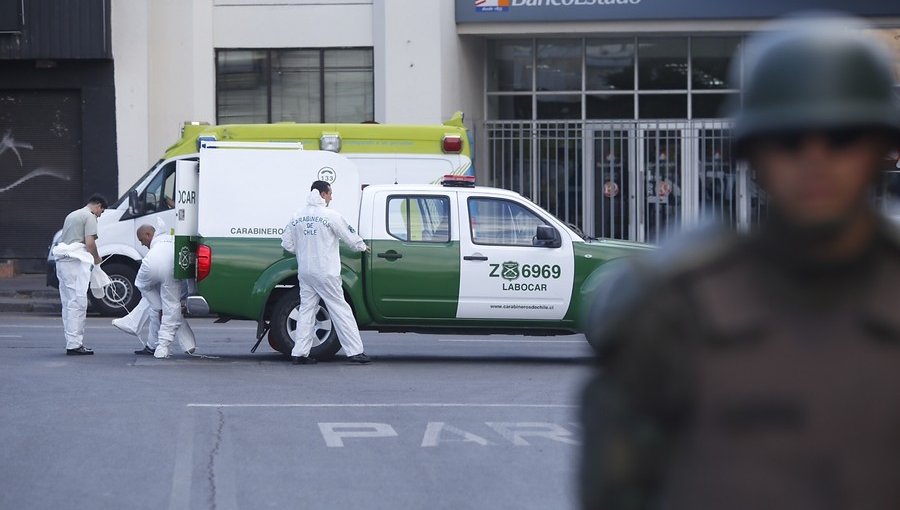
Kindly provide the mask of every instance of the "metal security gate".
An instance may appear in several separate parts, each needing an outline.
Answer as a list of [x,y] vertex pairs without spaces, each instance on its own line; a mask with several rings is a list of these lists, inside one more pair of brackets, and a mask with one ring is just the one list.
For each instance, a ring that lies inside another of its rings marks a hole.
[[69,212],[83,205],[81,155],[81,101],[78,91],[43,91],[1,90],[0,95],[0,259],[44,259],[54,232],[62,227],[63,220]]
[[582,123],[552,123],[504,122],[488,124],[490,185],[516,191],[537,203],[563,221],[579,229],[584,227],[585,204],[583,163],[584,157],[584,138]]
[[704,221],[716,221],[737,229],[745,229],[765,217],[765,199],[746,170],[736,163],[731,146],[730,126],[725,121],[689,121],[637,122],[579,122],[561,123],[509,122],[487,123],[490,158],[490,184],[522,193],[566,222],[575,225],[590,236],[659,243],[683,228]]
[[591,152],[587,155],[592,171],[589,176],[592,185],[588,193],[588,208],[590,212],[589,230],[599,237],[622,239],[631,239],[636,237],[634,221],[636,217],[637,180],[633,170],[633,150],[631,141],[635,136],[634,126],[616,125],[597,130],[589,130]]
[[637,240],[643,242],[658,243],[678,231],[681,227],[685,194],[684,177],[686,163],[683,159],[687,152],[685,129],[677,125],[652,125],[638,127],[637,159],[638,164],[636,171],[642,189],[637,197],[638,223]]
[[[730,124],[725,121],[691,121],[561,122],[487,122],[489,184],[519,192],[589,236],[659,243],[686,226],[695,226],[704,222],[716,222],[741,231],[766,220],[769,210],[766,194],[757,183],[756,173],[735,161]],[[872,198],[887,215],[900,220],[900,153],[894,153],[885,163],[885,175]]]

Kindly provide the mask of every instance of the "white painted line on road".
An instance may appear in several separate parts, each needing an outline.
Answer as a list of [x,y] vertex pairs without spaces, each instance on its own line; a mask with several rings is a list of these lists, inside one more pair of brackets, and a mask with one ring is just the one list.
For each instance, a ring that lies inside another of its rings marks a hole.
[[420,447],[437,447],[442,440],[441,437],[444,431],[448,432],[463,439],[456,439],[450,440],[444,439],[443,442],[473,442],[482,446],[492,445],[493,443],[482,437],[472,433],[455,427],[442,422],[428,422]]
[[587,342],[584,340],[549,340],[521,339],[438,339],[439,342],[470,343],[536,343],[534,344],[543,343],[576,343],[583,344]]
[[576,445],[580,443],[570,437],[574,434],[559,425],[554,423],[540,422],[522,422],[518,423],[500,422],[486,422],[486,424],[493,429],[501,436],[508,440],[517,446],[528,446],[531,444],[524,438],[529,437],[540,437],[567,444]]
[[576,405],[562,404],[518,404],[496,403],[301,403],[247,404],[207,403],[189,403],[186,407],[211,408],[513,408],[556,409],[571,409],[581,407]]
[[382,423],[319,423],[318,425],[327,447],[344,447],[343,438],[362,438],[385,437],[398,437],[396,430],[391,425]]
[[24,336],[20,335],[14,335],[4,334],[0,334],[0,338],[21,338]]

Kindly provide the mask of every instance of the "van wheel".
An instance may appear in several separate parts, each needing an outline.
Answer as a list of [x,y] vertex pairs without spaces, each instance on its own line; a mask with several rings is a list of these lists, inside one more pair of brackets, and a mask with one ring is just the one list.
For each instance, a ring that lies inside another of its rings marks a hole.
[[[290,356],[297,328],[297,320],[299,313],[299,295],[295,287],[279,297],[273,308],[270,320],[271,328],[268,335],[268,342],[273,349],[285,355]],[[321,302],[316,313],[314,330],[315,338],[310,352],[310,356],[320,360],[328,360],[333,358],[341,347],[327,308]]]
[[110,278],[111,283],[105,290],[104,298],[94,298],[92,294],[88,294],[91,305],[91,309],[107,317],[123,317],[137,305],[141,298],[140,292],[136,288],[134,283],[136,276],[136,271],[128,265],[119,263],[104,264],[102,268]]

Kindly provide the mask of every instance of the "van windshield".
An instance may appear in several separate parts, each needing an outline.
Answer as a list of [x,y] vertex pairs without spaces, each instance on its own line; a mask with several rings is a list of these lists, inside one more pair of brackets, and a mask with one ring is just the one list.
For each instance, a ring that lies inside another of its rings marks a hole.
[[154,164],[148,171],[137,180],[135,182],[115,203],[109,207],[113,209],[117,209],[127,198],[130,192],[138,188],[157,168],[161,164],[163,160],[161,159]]

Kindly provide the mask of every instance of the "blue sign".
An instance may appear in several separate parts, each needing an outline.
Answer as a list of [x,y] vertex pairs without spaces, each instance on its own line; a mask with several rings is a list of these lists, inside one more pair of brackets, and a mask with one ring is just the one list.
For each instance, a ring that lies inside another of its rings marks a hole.
[[594,21],[721,19],[761,19],[778,17],[792,12],[814,10],[833,10],[866,17],[900,16],[900,1],[881,0],[650,0],[456,0],[456,23]]

